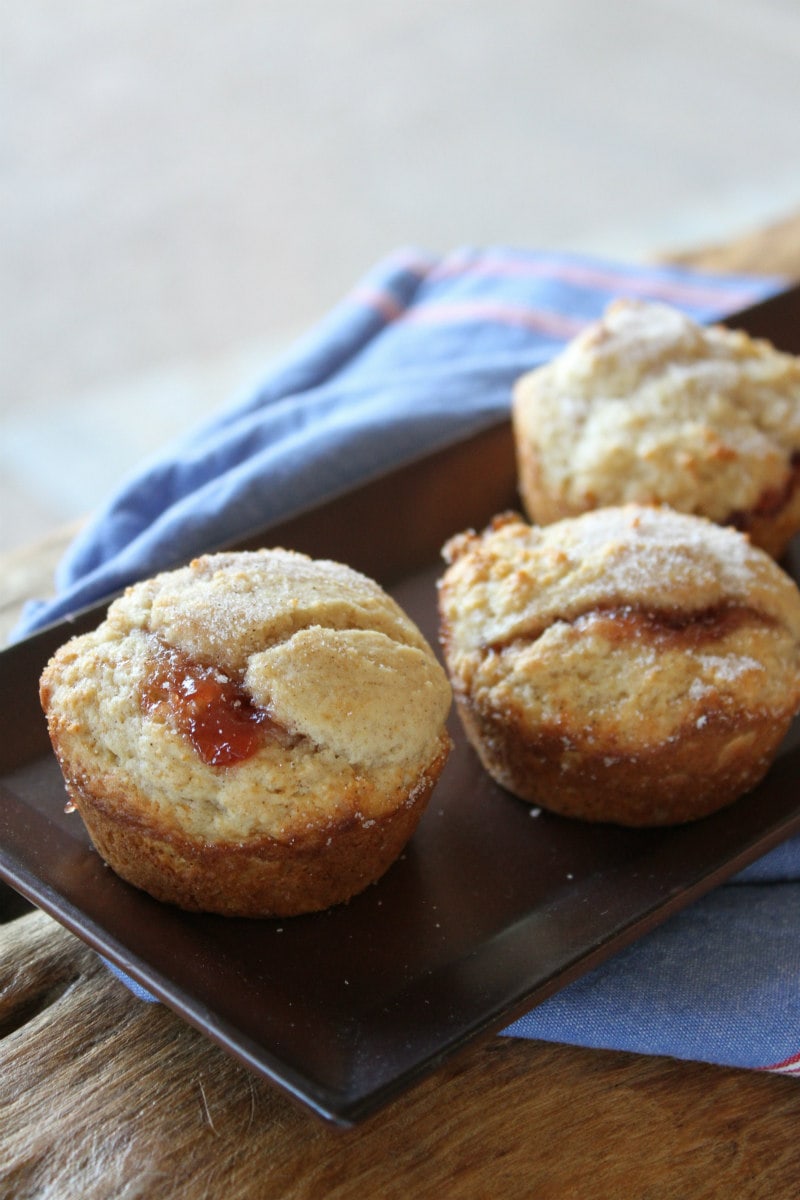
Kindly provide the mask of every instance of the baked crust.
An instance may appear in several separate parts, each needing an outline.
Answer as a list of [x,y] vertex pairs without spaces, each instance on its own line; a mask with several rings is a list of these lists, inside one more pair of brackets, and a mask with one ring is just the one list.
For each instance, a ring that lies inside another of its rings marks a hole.
[[391,799],[381,798],[383,814],[366,820],[360,810],[370,806],[364,787],[341,799],[350,815],[308,827],[285,839],[260,834],[243,841],[204,841],[185,835],[173,825],[140,817],[147,807],[147,798],[133,796],[127,791],[98,794],[94,781],[72,775],[68,763],[62,762],[68,794],[82,818],[97,852],[120,877],[158,899],[189,911],[203,911],[231,917],[286,917],[319,911],[346,901],[377,881],[398,858],[415,831],[448,756],[451,742],[444,733],[439,740],[439,754],[422,770],[411,788]]
[[[205,556],[185,568],[136,584],[112,604],[102,626],[61,646],[43,672],[39,694],[69,795],[100,854],[120,876],[158,898],[189,909],[244,916],[287,916],[344,902],[383,874],[412,834],[448,756],[450,741],[444,727],[452,696],[446,676],[418,628],[377,584],[344,566],[281,550]],[[240,749],[229,724],[252,711],[255,735]],[[205,687],[210,697],[207,708],[186,707]]]
[[800,592],[775,562],[740,533],[669,509],[633,505],[597,511],[536,528],[515,514],[499,516],[485,532],[459,534],[444,547],[448,565],[439,587],[442,644],[461,722],[482,763],[497,782],[526,801],[569,816],[628,825],[662,825],[696,819],[727,805],[763,778],[800,704]]
[[800,526],[800,359],[776,350],[770,343],[720,326],[704,327],[665,305],[620,299],[549,363],[519,378],[513,392],[512,412],[521,499],[530,520],[545,524],[600,507],[629,503],[664,504],[748,531],[753,542],[779,558]]

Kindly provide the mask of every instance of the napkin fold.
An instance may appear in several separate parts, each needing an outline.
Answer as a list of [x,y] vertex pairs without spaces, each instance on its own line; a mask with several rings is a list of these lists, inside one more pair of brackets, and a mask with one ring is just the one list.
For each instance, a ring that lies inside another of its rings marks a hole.
[[[20,638],[125,586],[129,582],[323,501],[416,455],[479,431],[509,412],[511,385],[522,372],[550,358],[617,296],[637,297],[668,302],[704,322],[720,319],[781,290],[781,279],[706,274],[675,267],[631,265],[583,255],[493,247],[465,248],[441,257],[414,250],[399,251],[374,267],[313,330],[276,362],[261,386],[143,464],[95,516],[71,546],[57,571],[55,598],[30,604],[14,634]],[[509,1026],[504,1034],[800,1074],[800,837],[783,844],[723,886]],[[125,976],[120,976],[143,1000],[152,998]]]

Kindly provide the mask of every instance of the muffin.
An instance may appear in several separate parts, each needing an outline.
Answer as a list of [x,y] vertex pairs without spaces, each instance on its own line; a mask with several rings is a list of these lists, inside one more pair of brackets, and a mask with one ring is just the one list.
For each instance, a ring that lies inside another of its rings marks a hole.
[[378,584],[345,566],[281,549],[210,555],[132,586],[112,604],[100,628],[69,641],[57,651],[42,674],[39,695],[70,798],[102,858],[124,879],[158,898],[186,909],[242,916],[285,916],[319,910],[349,899],[383,874],[411,838],[451,748],[445,725],[452,695],[444,671],[417,627]]
[[744,333],[717,326],[703,327],[675,309],[659,304],[622,300],[611,303],[601,320],[591,325],[551,362],[522,376],[514,387],[512,409],[521,501],[530,520],[544,524],[596,508],[630,503],[663,504],[750,532],[751,540],[777,558],[800,527],[800,360]]
[[571,817],[634,827],[687,822],[723,807],[754,786],[766,772],[800,704],[800,591],[774,560],[737,531],[668,508],[631,505],[604,509],[536,528],[514,513],[500,516],[482,533],[466,532],[451,539],[443,550],[448,565],[438,586],[442,642],[461,722],[485,768],[499,784],[528,802]]

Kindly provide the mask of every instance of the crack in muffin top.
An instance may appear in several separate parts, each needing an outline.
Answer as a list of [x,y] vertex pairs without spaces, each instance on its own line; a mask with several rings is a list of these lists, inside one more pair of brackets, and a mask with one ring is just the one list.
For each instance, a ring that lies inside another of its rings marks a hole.
[[443,552],[449,567],[440,586],[440,605],[452,624],[459,649],[466,652],[527,637],[534,638],[556,621],[573,622],[587,613],[614,608],[660,613],[674,621],[730,607],[747,607],[761,620],[785,627],[800,644],[800,606],[796,584],[766,553],[751,545],[746,536],[705,519],[675,512],[667,507],[628,505],[597,510],[545,526],[531,526],[515,513],[499,515],[484,534],[462,533],[449,540]]

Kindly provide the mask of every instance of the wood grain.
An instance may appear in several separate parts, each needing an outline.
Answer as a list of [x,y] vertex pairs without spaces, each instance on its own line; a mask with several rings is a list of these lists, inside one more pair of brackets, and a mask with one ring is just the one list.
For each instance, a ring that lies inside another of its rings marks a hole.
[[134,1001],[91,952],[39,912],[0,925],[0,962],[13,965],[13,977],[0,998],[2,1148],[0,1194],[10,1196],[206,1196],[311,1198],[349,1196],[532,1196],[562,1200],[567,1196],[738,1197],[794,1196],[800,1162],[800,1143],[794,1134],[800,1114],[800,1089],[795,1081],[697,1064],[497,1038],[474,1047],[399,1101],[352,1131],[330,1129],[286,1100],[162,1008]]
[[[177,1200],[349,1197],[535,1197],[539,1200],[629,1196],[641,1200],[794,1198],[800,1173],[800,1081],[694,1063],[494,1037],[474,1046],[360,1127],[344,1132],[327,1127],[247,1071],[165,1009],[135,1001],[88,948],[43,914],[29,909],[0,888],[0,1197],[33,1200],[167,1197]],[[737,271],[776,271],[800,279],[800,214],[730,245],[669,256],[672,260]],[[54,563],[73,531],[56,532],[46,544],[6,558],[0,576],[0,629],[11,629],[24,599],[49,591]]]
[[33,598],[46,598],[54,593],[54,575],[57,565],[80,526],[80,521],[53,530],[48,537],[34,544],[0,556],[0,646],[7,642],[21,615],[24,605]]
[[733,241],[659,255],[660,259],[712,272],[747,273],[782,276],[793,281],[800,279],[800,219],[794,212],[769,227],[749,230]]

